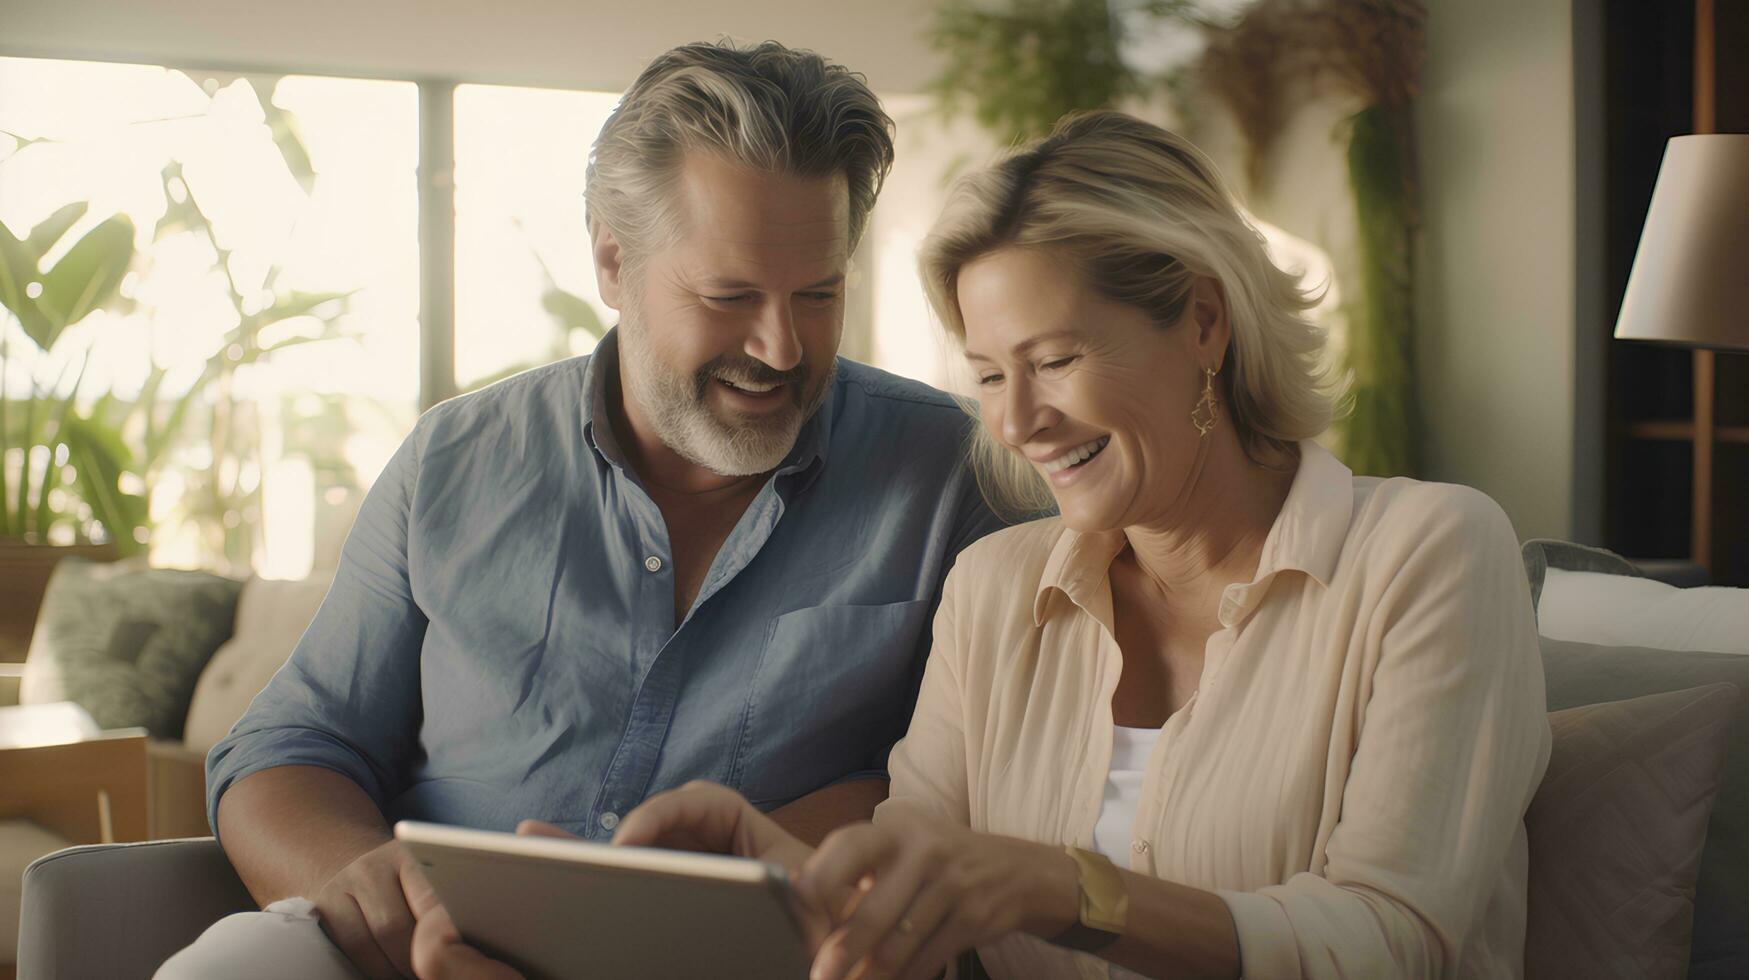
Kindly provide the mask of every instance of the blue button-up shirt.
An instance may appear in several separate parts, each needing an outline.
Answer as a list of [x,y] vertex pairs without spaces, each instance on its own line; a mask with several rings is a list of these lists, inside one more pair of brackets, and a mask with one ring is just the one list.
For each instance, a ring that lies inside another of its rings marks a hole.
[[676,629],[671,551],[663,518],[615,442],[603,403],[617,359],[611,332],[593,356],[554,363],[436,407],[422,417],[367,496],[326,599],[292,655],[208,759],[209,815],[215,827],[219,797],[240,777],[278,765],[314,765],[337,771],[361,786],[387,815],[502,830],[534,817],[598,839],[645,797],[697,777],[720,781],[768,809],[847,777],[883,774],[887,751],[909,722],[941,584],[957,552],[998,525],[964,464],[968,417],[942,392],[842,359],[830,393],[719,551],[693,606]]

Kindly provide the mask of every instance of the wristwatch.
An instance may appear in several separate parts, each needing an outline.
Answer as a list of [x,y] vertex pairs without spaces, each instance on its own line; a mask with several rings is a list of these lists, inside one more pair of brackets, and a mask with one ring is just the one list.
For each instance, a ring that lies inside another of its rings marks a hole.
[[1085,952],[1092,952],[1109,945],[1122,936],[1126,927],[1129,899],[1122,877],[1111,861],[1104,855],[1068,845],[1064,850],[1078,865],[1079,921],[1052,939],[1053,944]]

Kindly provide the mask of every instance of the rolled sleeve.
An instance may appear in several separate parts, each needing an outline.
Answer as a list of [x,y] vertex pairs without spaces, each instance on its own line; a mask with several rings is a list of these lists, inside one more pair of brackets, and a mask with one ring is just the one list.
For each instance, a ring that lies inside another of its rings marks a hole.
[[1502,867],[1516,861],[1523,904],[1524,812],[1546,768],[1550,741],[1534,622],[1514,534],[1496,504],[1474,491],[1443,487],[1432,517],[1414,528],[1405,527],[1378,557],[1380,591],[1370,637],[1375,665],[1359,737],[1324,867],[1249,893],[1221,892],[1237,927],[1244,978],[1388,976],[1442,977],[1454,972],[1471,932],[1495,897]]
[[409,557],[411,513],[418,476],[418,427],[395,453],[368,495],[344,547],[332,586],[285,666],[278,671],[227,736],[212,749],[207,758],[208,817],[216,835],[219,801],[232,784],[257,771],[287,765],[319,766],[340,773],[355,782],[385,811],[396,794],[415,751],[422,708],[420,692],[420,652],[428,621],[414,599]]

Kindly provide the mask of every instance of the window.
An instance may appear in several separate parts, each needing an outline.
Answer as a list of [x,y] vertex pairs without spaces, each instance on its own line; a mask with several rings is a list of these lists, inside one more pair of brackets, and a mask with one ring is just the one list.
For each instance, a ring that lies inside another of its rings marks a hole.
[[[417,88],[410,83],[296,76],[228,75],[149,66],[0,58],[0,221],[21,241],[35,228],[53,245],[21,262],[24,289],[39,299],[56,266],[96,229],[127,263],[113,300],[52,336],[3,310],[7,488],[41,500],[14,530],[62,544],[81,534],[147,536],[153,562],[296,578],[331,560],[361,495],[410,427],[416,411],[418,369]],[[147,520],[137,531],[102,526],[122,522],[60,482],[68,457],[81,448],[52,438],[62,404],[93,441],[121,449],[115,492],[142,498]],[[19,429],[28,420],[38,431],[35,448]]]
[[583,197],[588,151],[617,100],[617,94],[461,84],[454,95],[456,251],[455,377],[464,392],[538,364],[590,351],[602,331],[616,322],[614,312],[602,303],[596,289]]

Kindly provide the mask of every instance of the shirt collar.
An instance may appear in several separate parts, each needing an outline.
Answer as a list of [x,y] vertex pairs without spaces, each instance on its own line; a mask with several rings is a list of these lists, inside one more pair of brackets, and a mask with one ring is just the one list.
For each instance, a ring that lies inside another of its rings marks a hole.
[[[581,401],[581,420],[586,438],[593,449],[605,462],[622,471],[626,469],[625,455],[617,441],[606,405],[606,399],[619,365],[617,324],[602,337],[589,359],[584,376]],[[842,383],[842,362],[840,358],[838,374],[829,383],[829,390],[819,409],[804,423],[791,450],[775,471],[778,476],[800,474],[801,488],[811,485],[824,464],[827,454],[831,424]]]
[[[1290,570],[1302,572],[1327,587],[1334,576],[1352,519],[1353,493],[1352,472],[1324,448],[1309,440],[1299,443],[1300,462],[1288,495],[1262,547],[1257,573],[1251,582],[1229,587],[1223,597],[1220,620],[1230,627],[1261,599],[1261,589],[1278,573]],[[1060,592],[1082,609],[1095,610],[1106,590],[1110,563],[1126,545],[1122,531],[1084,533],[1064,528],[1048,558],[1034,597],[1034,626],[1043,625],[1053,592]]]

